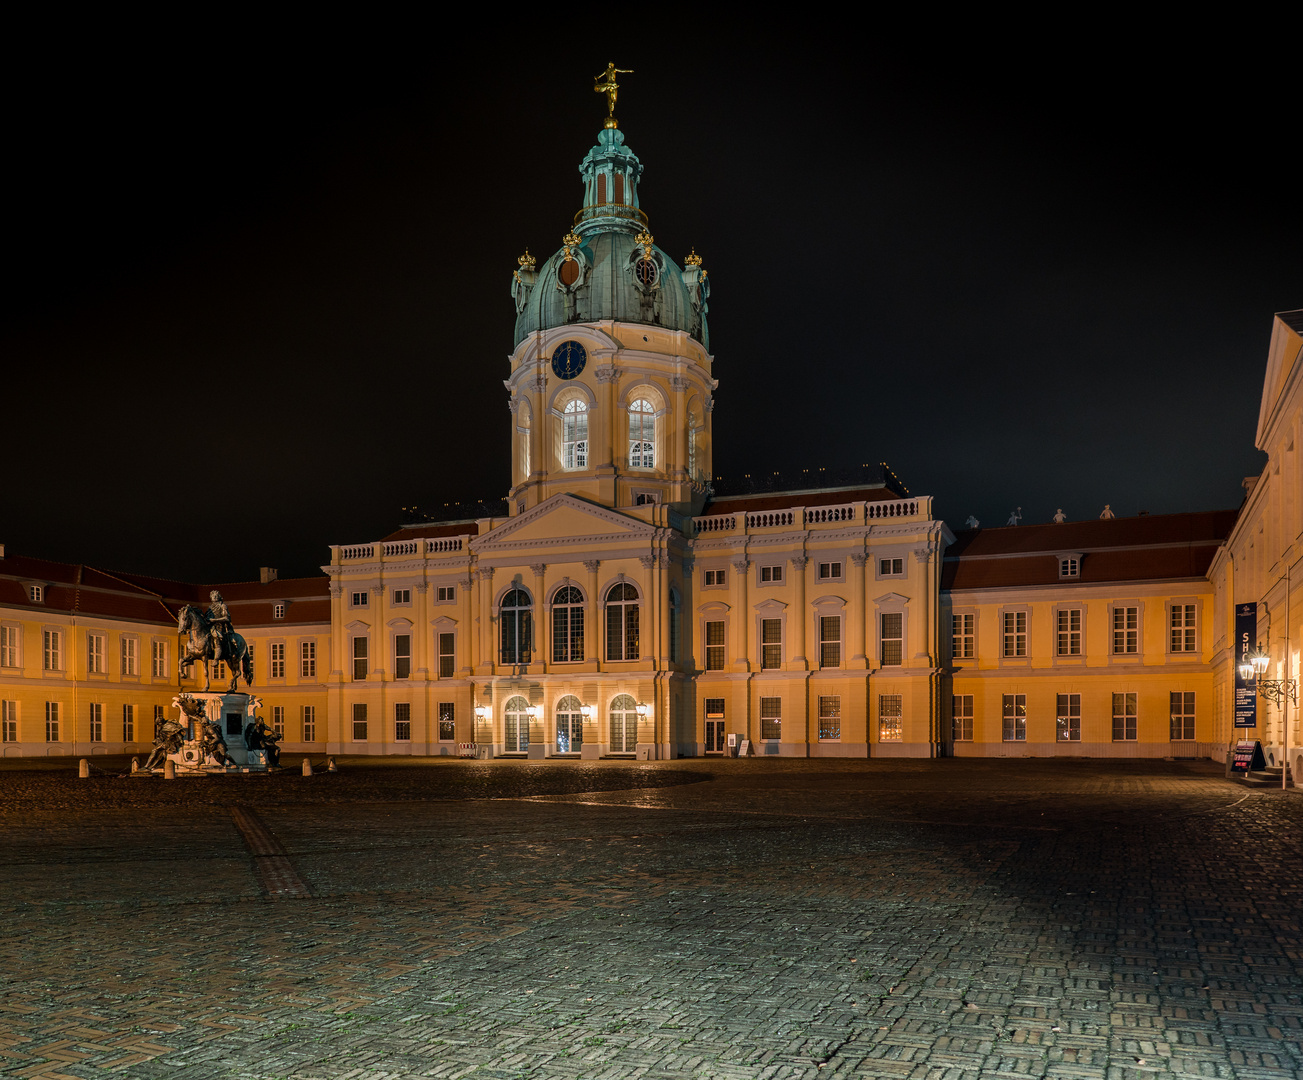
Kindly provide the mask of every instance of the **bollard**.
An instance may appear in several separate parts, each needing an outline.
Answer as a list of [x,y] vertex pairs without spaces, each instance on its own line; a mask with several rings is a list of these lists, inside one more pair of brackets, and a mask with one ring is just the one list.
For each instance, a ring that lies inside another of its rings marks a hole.
[[176,775],[175,770],[175,763],[171,758],[167,758],[164,763],[163,775],[165,779],[175,779]]
[[305,757],[302,761],[302,775],[305,777],[309,777],[313,775],[312,765],[309,759]]
[[83,757],[79,762],[79,778],[89,778],[90,774],[90,768],[89,761]]
[[132,757],[130,764],[130,770],[133,774],[139,771],[140,767],[139,759],[136,757]]
[[333,773],[338,771],[335,761],[333,756],[328,758],[327,767],[327,771]]

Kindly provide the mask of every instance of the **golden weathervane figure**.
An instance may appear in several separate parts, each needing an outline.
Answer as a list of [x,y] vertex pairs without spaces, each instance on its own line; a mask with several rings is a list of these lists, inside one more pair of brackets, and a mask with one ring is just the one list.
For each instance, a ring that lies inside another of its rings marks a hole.
[[595,78],[595,92],[606,93],[608,105],[608,117],[603,125],[607,128],[617,128],[618,124],[614,116],[619,86],[614,77],[618,74],[632,74],[633,70],[617,69],[613,63],[608,63],[606,71]]

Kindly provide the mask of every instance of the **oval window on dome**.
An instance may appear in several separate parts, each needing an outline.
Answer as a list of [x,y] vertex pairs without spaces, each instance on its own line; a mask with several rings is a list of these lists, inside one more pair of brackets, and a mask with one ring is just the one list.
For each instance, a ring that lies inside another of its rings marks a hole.
[[648,257],[636,261],[634,268],[634,274],[639,284],[644,288],[649,289],[655,286],[659,275],[659,269],[654,261]]
[[568,287],[572,286],[579,280],[579,264],[577,260],[570,259],[562,262],[558,270],[558,278],[562,284]]

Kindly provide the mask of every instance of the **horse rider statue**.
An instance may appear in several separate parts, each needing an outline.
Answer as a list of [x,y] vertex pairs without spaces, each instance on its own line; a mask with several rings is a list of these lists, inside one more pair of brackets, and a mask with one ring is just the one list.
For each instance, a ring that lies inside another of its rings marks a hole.
[[207,611],[208,627],[212,649],[212,659],[219,661],[223,659],[223,647],[233,630],[232,624],[228,609],[219,591],[213,589],[210,593],[210,604]]

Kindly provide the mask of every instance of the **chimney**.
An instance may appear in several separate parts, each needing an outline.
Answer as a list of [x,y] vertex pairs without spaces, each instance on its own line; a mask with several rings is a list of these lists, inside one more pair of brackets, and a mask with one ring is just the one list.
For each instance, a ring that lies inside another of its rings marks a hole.
[[268,567],[260,567],[259,575],[261,583],[265,585],[277,580],[278,572],[276,568]]
[[4,544],[0,542],[0,559],[4,559],[5,553]]

